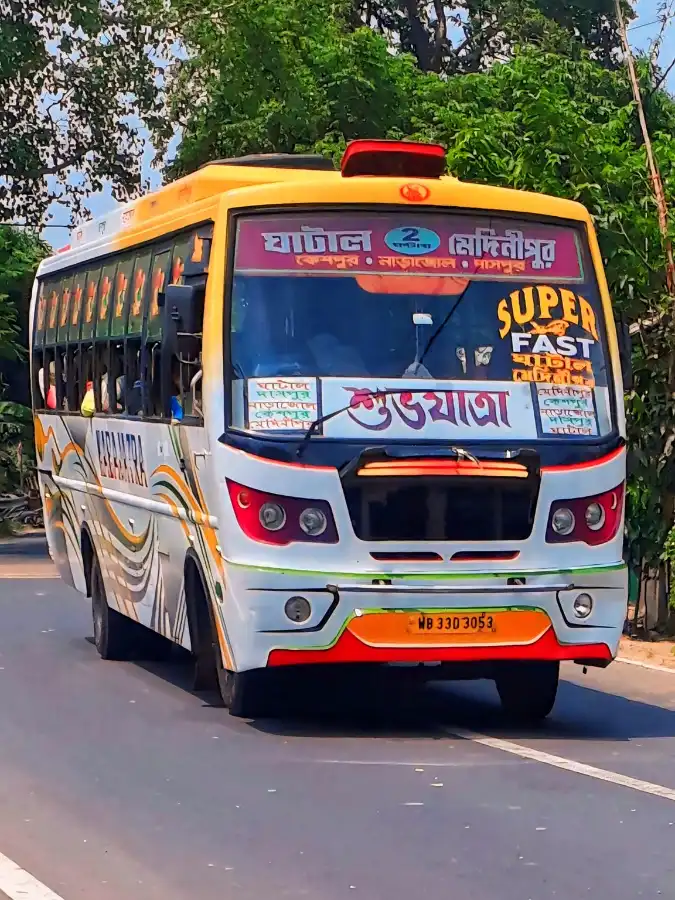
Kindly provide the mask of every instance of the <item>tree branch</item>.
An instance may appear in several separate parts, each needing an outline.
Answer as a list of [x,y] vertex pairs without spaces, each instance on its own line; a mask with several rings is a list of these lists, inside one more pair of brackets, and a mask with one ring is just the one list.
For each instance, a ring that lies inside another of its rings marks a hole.
[[661,86],[663,85],[671,71],[675,68],[675,57],[662,74],[650,91],[650,96],[660,89]]
[[415,54],[421,70],[426,72],[430,71],[431,65],[431,58],[428,37],[419,13],[419,9],[418,0],[402,0],[402,6],[407,16],[410,28],[410,35],[414,46]]
[[18,178],[22,180],[36,180],[53,175],[58,175],[73,166],[82,161],[90,151],[90,148],[86,148],[73,155],[67,159],[59,163],[38,169],[19,172],[0,165],[0,177],[13,178]]
[[444,7],[443,0],[434,0],[434,8],[436,16],[436,20],[433,49],[431,59],[431,69],[435,72],[439,72],[442,66],[443,54],[446,46],[447,38],[447,21]]

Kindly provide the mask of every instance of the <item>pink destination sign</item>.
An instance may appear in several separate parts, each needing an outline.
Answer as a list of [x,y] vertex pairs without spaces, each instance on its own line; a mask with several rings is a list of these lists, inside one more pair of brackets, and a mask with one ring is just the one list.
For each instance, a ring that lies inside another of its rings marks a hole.
[[340,215],[312,213],[269,217],[258,216],[241,219],[238,224],[236,270],[252,274],[294,273],[358,275],[408,274],[496,280],[541,280],[549,282],[582,282],[584,278],[581,249],[578,234],[573,228],[489,217],[440,215],[436,214],[364,215],[349,213]]

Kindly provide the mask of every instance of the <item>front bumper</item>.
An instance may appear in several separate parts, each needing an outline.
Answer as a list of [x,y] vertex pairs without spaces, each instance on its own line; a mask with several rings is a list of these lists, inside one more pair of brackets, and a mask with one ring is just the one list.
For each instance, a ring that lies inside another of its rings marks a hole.
[[[510,659],[571,660],[604,664],[614,659],[625,620],[627,601],[627,571],[623,563],[565,571],[535,571],[500,574],[462,574],[386,575],[307,572],[241,566],[229,563],[229,590],[239,617],[232,647],[238,670],[268,666],[346,662],[486,662]],[[478,612],[498,614],[499,627],[489,633],[457,634],[418,634],[411,625],[415,615],[464,615]],[[312,616],[302,624],[293,623],[284,614],[284,603],[296,594],[306,597],[312,605]],[[593,609],[588,619],[578,619],[573,610],[574,598],[582,592],[593,597]]]

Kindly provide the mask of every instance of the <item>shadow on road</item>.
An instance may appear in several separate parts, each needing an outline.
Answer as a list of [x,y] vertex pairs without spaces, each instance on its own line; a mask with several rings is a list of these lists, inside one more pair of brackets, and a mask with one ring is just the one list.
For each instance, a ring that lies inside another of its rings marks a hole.
[[429,730],[445,735],[454,728],[486,733],[515,741],[535,739],[631,741],[646,738],[675,736],[675,712],[658,706],[566,682],[561,684],[558,700],[551,717],[540,725],[527,727],[510,723],[502,712],[494,687],[489,682],[432,684],[400,697],[396,696],[371,698],[371,703],[362,702],[356,710],[334,708],[329,711],[320,707],[289,718],[251,721],[251,726],[261,731],[287,736],[362,736],[369,733],[380,736],[389,729],[397,732],[426,730],[425,737],[430,737]]
[[[377,681],[376,689],[350,678],[345,685],[332,678],[328,685],[314,685],[311,679],[295,679],[285,695],[275,698],[275,717],[250,720],[248,726],[261,732],[279,736],[340,737],[445,738],[452,727],[487,733],[516,741],[538,738],[621,742],[657,737],[675,737],[675,712],[658,705],[631,699],[567,681],[561,681],[557,704],[550,718],[539,726],[527,727],[511,725],[502,713],[494,686],[490,682],[434,683],[423,686],[399,677],[395,672]],[[219,707],[219,700],[214,694],[196,693],[192,690],[193,667],[189,654],[177,649],[169,662],[137,662],[133,665],[199,698],[206,707]]]

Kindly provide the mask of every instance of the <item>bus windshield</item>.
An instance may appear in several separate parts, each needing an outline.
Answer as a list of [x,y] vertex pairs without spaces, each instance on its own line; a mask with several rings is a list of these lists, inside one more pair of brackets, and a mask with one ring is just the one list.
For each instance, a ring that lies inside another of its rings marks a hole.
[[[377,431],[387,438],[410,437],[411,431],[428,431],[424,436],[445,438],[463,429],[488,438],[592,438],[608,433],[612,429],[602,306],[582,234],[575,228],[479,217],[418,214],[409,222],[396,214],[320,214],[246,218],[239,221],[231,306],[231,351],[234,425],[253,431],[279,433],[306,430],[317,416],[350,405],[345,421],[327,423],[325,434],[338,437]],[[377,391],[398,391],[402,394],[378,398]]]

